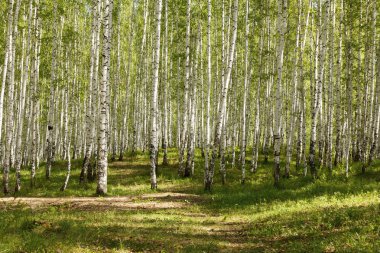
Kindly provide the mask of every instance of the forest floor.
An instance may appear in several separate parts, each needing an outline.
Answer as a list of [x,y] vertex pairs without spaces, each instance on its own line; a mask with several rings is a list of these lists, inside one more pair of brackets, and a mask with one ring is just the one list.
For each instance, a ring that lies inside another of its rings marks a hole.
[[110,163],[108,179],[108,195],[104,197],[95,196],[96,183],[78,184],[81,161],[73,161],[72,175],[67,190],[63,192],[59,191],[65,176],[65,162],[57,161],[53,167],[51,180],[44,179],[44,165],[38,170],[36,187],[31,190],[29,182],[29,171],[25,168],[22,173],[22,191],[14,195],[0,198],[0,252],[380,252],[380,161],[376,161],[363,176],[360,171],[360,164],[353,164],[348,180],[343,175],[343,168],[335,168],[332,175],[322,168],[316,181],[309,176],[304,177],[293,169],[290,179],[282,179],[279,188],[273,188],[272,161],[260,165],[256,174],[247,173],[246,185],[240,185],[240,168],[227,166],[227,183],[222,187],[217,167],[212,193],[203,192],[203,163],[198,150],[195,166],[195,175],[191,178],[182,179],[177,176],[176,150],[170,150],[170,166],[159,166],[157,191],[150,191],[149,172],[149,158],[147,154],[128,155],[124,160]]

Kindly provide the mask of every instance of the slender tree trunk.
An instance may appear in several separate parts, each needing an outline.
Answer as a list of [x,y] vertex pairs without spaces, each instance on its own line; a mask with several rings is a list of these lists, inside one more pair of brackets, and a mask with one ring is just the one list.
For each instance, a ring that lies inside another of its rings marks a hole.
[[54,102],[55,96],[56,78],[57,44],[57,36],[58,30],[57,32],[58,23],[57,18],[58,20],[57,13],[57,4],[56,0],[54,2],[54,7],[53,36],[52,62],[51,71],[50,95],[49,100],[48,121],[47,132],[48,132],[47,137],[47,161],[45,175],[47,179],[50,179],[51,169],[54,156],[55,143],[53,143],[55,138],[54,135],[54,114],[55,100]]
[[[268,158],[270,142],[272,116],[271,113],[271,97],[272,97],[271,93],[273,81],[273,76],[271,72],[274,68],[274,59],[273,61],[271,55],[269,55],[267,59],[268,63],[267,70],[266,68],[266,73],[269,77],[267,81],[265,99],[265,128],[263,144],[264,163],[268,163]],[[271,35],[271,18],[269,15],[267,18],[267,49],[268,51],[272,51]],[[269,2],[268,4],[267,10],[269,13]]]
[[36,170],[39,165],[38,142],[39,144],[39,127],[38,129],[39,124],[38,120],[39,100],[38,94],[39,94],[38,84],[39,76],[40,47],[41,43],[40,21],[38,15],[38,8],[39,2],[37,1],[34,3],[36,4],[34,17],[35,37],[34,53],[33,82],[33,90],[32,92],[33,96],[32,129],[33,127],[32,134],[32,149],[31,153],[32,157],[31,166],[31,187],[35,187],[35,180]]
[[195,139],[195,134],[196,128],[195,130],[196,118],[196,102],[198,79],[198,61],[200,42],[200,30],[198,30],[198,35],[196,48],[195,59],[195,64],[192,76],[191,85],[192,90],[190,92],[190,98],[189,103],[190,107],[189,116],[189,128],[187,156],[186,166],[184,176],[187,177],[191,176],[192,174],[194,162]]
[[212,72],[211,50],[211,19],[212,15],[211,8],[211,0],[208,0],[208,13],[207,36],[207,96],[206,115],[205,148],[205,177],[204,181],[205,185],[210,184],[211,186],[212,181],[209,168],[209,161],[210,129],[210,109],[211,91],[212,79],[212,75],[211,70]]
[[71,170],[71,155],[70,151],[71,147],[71,131],[72,127],[71,118],[71,106],[68,105],[71,103],[71,99],[69,99],[69,82],[72,80],[68,80],[65,89],[65,97],[64,120],[65,136],[67,136],[67,138],[65,138],[65,142],[64,144],[67,151],[67,170],[65,179],[64,183],[61,187],[60,189],[61,191],[65,191],[67,187],[69,181]]
[[119,1],[118,5],[117,26],[117,53],[116,51],[117,57],[116,76],[114,81],[113,88],[113,97],[112,120],[113,124],[112,125],[112,152],[111,161],[115,161],[118,145],[118,140],[117,136],[118,130],[118,109],[119,93],[121,80],[120,76],[121,60],[121,51],[120,53],[121,41],[120,37],[121,35],[121,15],[122,3],[123,2]]
[[[219,147],[220,169],[221,179],[223,185],[225,184],[227,176],[226,175],[226,160],[225,156],[228,136],[227,133],[230,126],[228,125],[232,125],[232,132],[233,130],[231,141],[232,158],[231,165],[233,169],[235,165],[235,141],[236,127],[236,123],[228,124],[229,114],[235,116],[237,111],[232,108],[230,109],[225,108],[223,112],[225,116],[224,117],[222,123],[221,135],[221,139]],[[221,39],[222,43],[221,64],[220,73],[221,71],[221,88],[225,81],[225,67],[226,57],[228,63],[228,57],[225,52],[225,38],[224,27],[222,24],[222,34]],[[233,96],[227,97],[227,104],[234,103],[234,108],[237,108],[236,101],[236,89],[231,88],[237,82],[236,74],[237,74],[236,68],[237,64],[237,55],[235,52],[235,61],[233,66],[235,67],[235,75],[231,74],[231,86],[229,89],[234,91]],[[218,100],[217,98],[218,106],[216,111],[215,109],[215,115],[220,107],[221,103],[221,99],[222,93],[218,91]],[[228,35],[230,35],[231,24],[231,15],[229,15],[228,22]],[[222,23],[224,24],[225,17],[224,8],[224,3],[223,1],[222,14]],[[230,0],[229,9],[231,14],[232,5],[232,1]],[[227,36],[227,45],[229,45],[231,37]],[[217,83],[216,88],[220,86]],[[218,75],[216,79],[218,80]],[[217,70],[218,73],[218,67]]]
[[[347,30],[347,25],[345,25],[345,35],[346,55],[346,59],[347,57],[346,64],[347,64],[346,71],[346,90],[347,122],[345,143],[344,148],[345,146],[345,176],[348,177],[349,169],[351,145],[352,137],[351,138],[352,132],[352,100],[351,102],[352,96],[352,46],[351,42],[352,34],[351,28]],[[347,7],[348,8],[352,7],[349,3]],[[346,15],[347,20],[350,15]]]
[[249,72],[248,68],[249,46],[249,22],[248,24],[249,16],[249,0],[246,0],[246,8],[245,31],[245,62],[244,66],[245,76],[244,82],[243,99],[242,113],[241,118],[242,116],[241,129],[241,146],[240,150],[241,154],[240,153],[241,161],[241,169],[242,173],[241,178],[241,183],[244,184],[246,175],[245,167],[246,141],[246,132],[247,110],[247,104],[248,82],[248,78]]
[[182,122],[180,147],[179,156],[179,163],[178,176],[182,176],[186,174],[184,160],[187,136],[188,135],[187,128],[188,120],[187,116],[188,112],[188,94],[190,75],[190,38],[191,6],[191,0],[188,0],[187,7],[187,15],[186,38],[186,56],[185,77],[184,94]]
[[[376,1],[374,1],[373,12],[373,27],[374,31],[373,46],[373,71],[372,73],[373,83],[376,75],[376,86],[374,94],[373,109],[373,122],[371,131],[372,137],[370,149],[368,157],[367,166],[370,166],[372,163],[376,152],[378,148],[378,143],[377,145],[379,133],[380,109],[379,107],[380,105],[379,101],[380,97],[380,60],[374,61],[376,56],[378,60],[380,56],[380,47],[378,46],[376,51],[375,47],[376,43],[375,42],[377,37],[376,34],[376,25],[377,11],[376,7],[377,7]],[[376,68],[376,74],[375,71],[375,66]]]
[[168,143],[168,88],[168,71],[169,73],[168,66],[168,0],[165,0],[165,44],[164,49],[165,47],[164,66],[165,67],[164,74],[164,106],[163,127],[163,147],[162,145],[163,151],[163,164],[164,166],[168,165],[167,149]]
[[274,184],[278,187],[280,176],[280,162],[281,140],[281,123],[282,101],[282,91],[283,59],[284,55],[285,35],[287,24],[287,0],[278,0],[278,11],[277,32],[279,37],[277,44],[277,84],[275,97],[276,103],[274,115],[274,133],[273,137],[274,141]]
[[343,10],[343,0],[341,0],[341,9],[339,27],[339,39],[338,52],[337,61],[336,86],[336,92],[335,90],[336,96],[336,123],[337,121],[336,130],[335,155],[334,160],[334,166],[337,166],[340,162],[341,164],[342,154],[342,119],[343,111],[341,103],[341,80],[342,58],[342,46],[343,42],[342,29],[344,13]]
[[107,194],[107,183],[108,161],[107,157],[108,153],[108,142],[107,144],[108,135],[107,131],[108,127],[108,109],[109,111],[108,98],[109,75],[110,71],[109,69],[110,57],[111,46],[112,4],[113,0],[104,0],[103,38],[102,67],[102,81],[100,87],[100,112],[99,118],[100,122],[99,127],[99,146],[98,169],[98,183],[96,193],[102,195]]
[[[181,143],[181,119],[180,102],[180,87],[178,84],[177,91],[177,142],[177,147],[179,150]],[[179,58],[178,61],[177,79],[177,83],[180,83],[180,79],[181,63],[181,58]]]
[[204,109],[205,98],[204,85],[204,78],[203,57],[203,36],[202,27],[201,25],[200,32],[200,94],[200,103],[199,114],[200,136],[199,136],[201,151],[201,155],[203,159],[205,156],[205,133],[204,114],[205,116]]
[[332,152],[333,146],[332,136],[333,132],[333,125],[332,120],[334,117],[334,102],[333,85],[335,81],[335,67],[334,63],[335,59],[334,55],[335,35],[334,37],[335,27],[335,0],[332,0],[330,15],[331,23],[329,37],[329,75],[328,98],[328,114],[327,112],[328,117],[327,124],[328,128],[327,133],[327,149],[326,160],[327,158],[326,164],[331,173],[333,166],[333,156]]
[[260,47],[259,52],[260,50],[259,61],[259,79],[258,84],[256,90],[256,99],[255,118],[254,131],[253,138],[252,153],[251,172],[253,173],[257,171],[258,163],[259,150],[260,140],[260,107],[261,109],[260,102],[261,89],[262,77],[263,52],[264,34],[264,29],[263,27],[261,32],[260,39]]
[[157,165],[156,161],[156,157],[158,152],[158,146],[157,131],[158,126],[157,122],[158,110],[158,96],[159,74],[160,54],[161,22],[162,0],[158,0],[156,8],[156,22],[155,45],[154,51],[153,74],[152,96],[151,107],[151,124],[150,147],[150,153],[151,175],[151,189],[157,189],[156,167]]

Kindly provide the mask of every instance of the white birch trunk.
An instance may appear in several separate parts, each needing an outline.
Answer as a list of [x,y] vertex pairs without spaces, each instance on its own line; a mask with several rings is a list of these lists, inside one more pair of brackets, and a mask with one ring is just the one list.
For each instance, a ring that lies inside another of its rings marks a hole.
[[32,158],[31,165],[31,187],[35,187],[35,180],[36,170],[39,165],[39,137],[39,127],[38,129],[39,124],[38,120],[39,110],[39,104],[40,106],[38,94],[39,69],[41,37],[40,26],[40,21],[38,15],[38,6],[40,2],[36,1],[35,14],[34,18],[35,36],[34,56],[33,77],[33,88],[32,95],[33,93],[32,124],[32,149],[31,154]]
[[[61,191],[65,191],[68,185],[69,180],[71,171],[71,156],[70,152],[71,146],[71,131],[72,127],[71,118],[71,106],[68,105],[71,104],[71,99],[69,99],[69,82],[71,82],[70,78],[69,80],[66,81],[65,94],[64,102],[65,100],[64,111],[64,125],[65,139],[64,144],[67,154],[67,170],[65,179],[64,183],[61,187],[60,189]],[[66,61],[69,61],[68,57]],[[69,65],[68,62],[67,65]]]
[[56,72],[56,68],[57,62],[56,64],[57,52],[57,33],[58,33],[57,29],[58,23],[57,18],[58,20],[57,13],[57,4],[56,0],[55,0],[54,5],[53,38],[52,60],[51,69],[51,76],[49,104],[48,116],[47,137],[47,162],[46,167],[45,176],[48,180],[50,177],[52,164],[54,157],[54,151],[55,147],[54,138],[54,114],[55,100],[54,102],[55,97],[56,75],[55,70]]
[[246,111],[247,109],[247,104],[248,82],[248,74],[249,76],[248,69],[249,47],[249,25],[248,21],[249,17],[249,0],[246,0],[246,8],[245,31],[245,57],[244,62],[245,60],[244,68],[245,74],[244,81],[243,100],[242,113],[241,118],[242,116],[241,129],[241,146],[240,150],[241,152],[240,156],[241,160],[241,169],[242,173],[241,178],[241,183],[244,184],[246,175],[245,164],[246,156],[245,158],[246,152],[246,124],[247,116],[248,116]]
[[186,38],[186,50],[185,73],[184,95],[183,108],[182,123],[181,132],[181,136],[179,156],[179,162],[178,175],[183,176],[185,169],[184,159],[185,153],[186,143],[188,132],[187,134],[188,116],[188,94],[190,74],[190,38],[191,6],[191,0],[188,0],[187,5],[187,15]]
[[112,8],[112,4],[113,0],[104,0],[103,39],[102,66],[102,81],[100,87],[100,97],[99,126],[99,146],[98,169],[98,183],[96,193],[100,195],[103,195],[107,193],[107,184],[108,162],[107,155],[108,157],[108,142],[107,144],[108,135],[107,131],[108,127],[109,104],[108,103],[109,82],[110,72],[109,68],[110,60],[111,42]]
[[206,120],[205,143],[205,178],[204,180],[205,186],[209,180],[210,182],[209,157],[210,134],[210,109],[211,91],[212,79],[212,75],[211,70],[212,72],[211,50],[211,19],[212,17],[211,0],[208,0],[208,13],[207,36],[207,92],[206,115]]
[[169,90],[168,83],[168,76],[169,72],[168,67],[168,0],[165,0],[165,45],[164,68],[165,66],[164,75],[164,106],[163,127],[163,139],[162,137],[163,142],[162,146],[163,150],[163,164],[164,166],[168,165],[167,149],[168,145],[168,88]]
[[156,158],[158,151],[157,127],[158,105],[158,97],[159,75],[160,54],[161,22],[162,0],[158,0],[156,8],[156,21],[155,44],[154,52],[153,73],[153,78],[151,104],[151,124],[150,145],[150,149],[151,181],[151,189],[157,189],[157,178],[156,171],[157,167]]
[[275,102],[276,100],[274,115],[274,131],[273,135],[274,143],[274,182],[276,186],[278,186],[280,177],[280,162],[281,140],[281,132],[282,98],[282,91],[283,59],[284,55],[285,35],[287,23],[287,0],[278,0],[278,8],[277,31],[278,35],[277,50],[277,84],[275,96]]

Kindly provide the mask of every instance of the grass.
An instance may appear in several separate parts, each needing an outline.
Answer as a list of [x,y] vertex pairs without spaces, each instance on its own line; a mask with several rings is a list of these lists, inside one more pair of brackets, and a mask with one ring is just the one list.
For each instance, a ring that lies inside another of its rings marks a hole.
[[[360,164],[353,164],[348,180],[343,175],[343,169],[335,168],[332,176],[322,168],[318,181],[298,175],[293,169],[290,179],[282,179],[279,188],[273,188],[272,169],[273,163],[259,164],[259,171],[255,174],[247,173],[246,185],[240,185],[240,169],[228,166],[227,184],[222,187],[217,167],[212,193],[204,193],[203,188],[203,163],[198,149],[195,167],[195,174],[192,178],[182,179],[177,176],[176,150],[172,149],[169,154],[170,167],[159,166],[158,187],[157,193],[171,192],[198,195],[193,198],[189,195],[176,199],[138,198],[134,202],[155,201],[171,201],[183,203],[183,207],[165,209],[155,208],[140,208],[132,209],[114,208],[100,209],[96,208],[79,209],[68,205],[51,205],[40,208],[31,208],[26,205],[0,205],[0,252],[380,252],[380,231],[379,160],[364,175],[360,174]],[[109,196],[138,196],[151,193],[149,181],[149,158],[147,154],[139,153],[135,156],[128,154],[124,161],[110,164],[108,183]],[[58,191],[65,178],[65,162],[57,162],[53,168],[51,180],[44,180],[44,166],[37,171],[37,186],[33,190],[29,186],[29,170],[23,170],[22,191],[16,196],[43,197],[71,197],[94,196],[96,182],[83,185],[78,184],[81,161],[74,161],[72,174],[67,191],[63,192]]]

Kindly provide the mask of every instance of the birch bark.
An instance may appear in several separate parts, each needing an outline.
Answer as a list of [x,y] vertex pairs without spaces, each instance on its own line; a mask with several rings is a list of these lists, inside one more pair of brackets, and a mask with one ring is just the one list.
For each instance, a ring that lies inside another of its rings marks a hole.
[[161,22],[162,0],[157,0],[156,4],[156,26],[154,52],[153,72],[153,76],[151,108],[151,124],[150,147],[151,181],[151,189],[157,189],[157,182],[156,169],[157,164],[156,162],[156,158],[158,151],[157,129],[158,103],[158,96],[159,74],[160,54]]
[[107,130],[108,128],[108,112],[109,108],[108,101],[109,72],[110,54],[111,46],[112,4],[113,0],[104,0],[103,39],[102,66],[102,81],[100,87],[100,97],[99,128],[99,143],[98,172],[98,182],[97,186],[96,193],[100,195],[103,195],[107,193],[107,182],[108,162],[107,158],[108,152],[108,142],[107,144],[108,134]]

